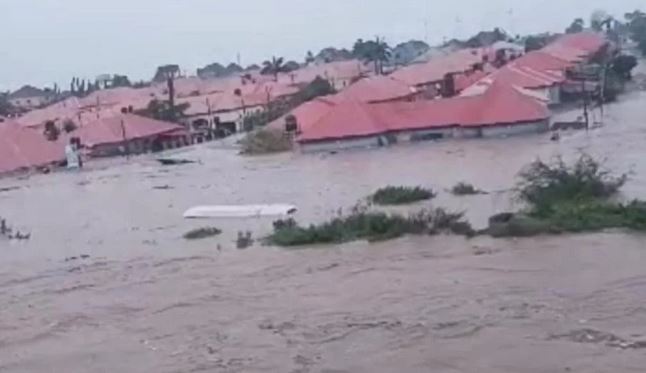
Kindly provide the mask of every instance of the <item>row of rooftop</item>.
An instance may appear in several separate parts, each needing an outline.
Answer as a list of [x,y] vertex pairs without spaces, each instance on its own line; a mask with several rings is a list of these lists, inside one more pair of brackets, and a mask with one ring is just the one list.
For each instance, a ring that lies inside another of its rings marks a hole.
[[[249,72],[233,77],[215,79],[181,78],[174,81],[177,104],[189,104],[180,123],[172,124],[141,117],[132,113],[148,107],[151,101],[168,99],[167,84],[156,84],[142,88],[123,87],[96,91],[83,98],[72,97],[1,123],[0,173],[49,164],[62,160],[62,143],[66,138],[65,130],[58,141],[47,141],[43,135],[47,123],[54,123],[61,129],[66,122],[73,122],[75,129],[69,136],[79,137],[92,151],[92,155],[109,155],[123,150],[124,142],[134,152],[165,149],[204,140],[195,136],[195,128],[226,129],[227,133],[243,131],[244,117],[266,110],[269,103],[291,97],[317,77],[327,80],[338,93],[309,101],[269,124],[269,128],[284,130],[289,117],[296,122],[295,140],[303,150],[322,150],[359,146],[382,145],[402,140],[431,139],[453,136],[488,136],[540,131],[549,128],[550,106],[560,104],[562,95],[579,92],[586,87],[568,77],[568,71],[586,63],[601,52],[606,53],[611,45],[602,34],[584,32],[563,36],[542,49],[526,53],[509,43],[483,48],[468,48],[437,56],[426,62],[405,66],[386,75],[374,75],[370,66],[355,60],[311,65],[292,72],[270,76]],[[504,64],[498,64],[500,56],[504,56]]]

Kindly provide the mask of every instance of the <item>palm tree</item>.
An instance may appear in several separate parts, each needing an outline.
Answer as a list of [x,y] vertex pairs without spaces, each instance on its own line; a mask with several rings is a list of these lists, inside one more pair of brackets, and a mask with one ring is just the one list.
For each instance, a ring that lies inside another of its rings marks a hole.
[[284,61],[284,57],[277,57],[273,56],[271,60],[263,61],[263,67],[261,71],[261,75],[274,75],[274,80],[277,81],[278,79],[278,74],[287,70]]
[[368,59],[375,64],[375,73],[379,75],[384,73],[383,67],[385,62],[386,62],[391,58],[392,54],[390,46],[381,38],[377,37],[374,43],[370,46],[370,50],[368,52]]

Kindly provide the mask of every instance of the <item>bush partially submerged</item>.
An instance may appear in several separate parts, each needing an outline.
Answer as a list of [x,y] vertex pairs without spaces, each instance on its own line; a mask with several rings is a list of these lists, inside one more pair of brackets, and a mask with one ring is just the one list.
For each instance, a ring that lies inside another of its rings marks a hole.
[[482,194],[483,192],[479,190],[472,185],[467,183],[461,182],[457,184],[451,189],[452,194],[458,196],[471,195]]
[[204,239],[205,238],[216,236],[222,233],[222,231],[215,227],[203,227],[201,228],[194,229],[184,234],[183,237],[188,240]]
[[597,231],[608,228],[625,228],[646,231],[646,201],[636,201],[626,204],[611,201],[612,198],[626,182],[628,176],[622,175],[617,177],[602,168],[599,162],[587,155],[582,155],[574,165],[569,168],[560,158],[554,164],[546,164],[540,161],[536,161],[520,174],[522,180],[519,186],[519,197],[528,204],[528,211],[516,214],[501,214],[491,218],[488,231],[493,236],[527,236],[548,233]]
[[266,239],[269,244],[288,247],[317,244],[332,244],[360,240],[379,241],[397,238],[407,234],[434,234],[449,232],[470,236],[475,234],[469,223],[463,220],[462,214],[456,213],[449,213],[442,209],[425,210],[407,217],[395,214],[388,214],[381,212],[370,212],[363,210],[356,210],[349,216],[339,216],[327,222],[307,227],[300,226],[294,219],[281,220],[274,222],[274,232]]
[[267,129],[259,129],[248,133],[240,142],[243,154],[253,155],[274,153],[288,151],[292,149],[292,141],[282,130]]
[[377,190],[370,198],[373,203],[380,205],[395,205],[408,204],[431,199],[436,196],[432,190],[419,187],[388,186]]
[[521,181],[519,188],[519,195],[521,199],[531,205],[534,214],[541,215],[550,214],[559,204],[593,200],[605,200],[617,193],[627,180],[627,175],[622,175],[618,177],[612,176],[610,172],[603,169],[600,163],[584,153],[573,166],[568,167],[560,157],[552,164],[547,164],[539,160],[535,161],[527,168],[520,173]]

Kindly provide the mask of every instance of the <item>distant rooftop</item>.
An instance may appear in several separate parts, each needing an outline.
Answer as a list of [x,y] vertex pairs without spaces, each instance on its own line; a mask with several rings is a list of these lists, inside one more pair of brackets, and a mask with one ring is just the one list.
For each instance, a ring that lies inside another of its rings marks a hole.
[[29,85],[26,85],[14,92],[9,95],[9,99],[20,99],[25,98],[40,97],[47,96],[47,92],[43,90]]

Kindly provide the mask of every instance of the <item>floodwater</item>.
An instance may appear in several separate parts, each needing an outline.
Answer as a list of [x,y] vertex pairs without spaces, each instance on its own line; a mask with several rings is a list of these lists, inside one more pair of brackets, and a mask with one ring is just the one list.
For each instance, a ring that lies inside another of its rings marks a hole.
[[[256,245],[239,251],[234,242],[238,231],[251,231],[258,240],[271,230],[271,220],[185,221],[181,217],[185,209],[200,204],[292,203],[298,206],[297,220],[306,223],[324,220],[385,185],[425,185],[441,192],[431,205],[462,211],[476,227],[484,226],[489,215],[515,208],[512,189],[517,172],[531,160],[559,155],[572,160],[581,149],[605,160],[614,171],[634,173],[624,189],[624,198],[646,197],[646,94],[635,93],[606,108],[604,124],[594,130],[566,133],[559,142],[550,142],[547,135],[490,140],[451,141],[333,154],[302,155],[288,154],[257,158],[239,157],[233,149],[216,143],[185,150],[176,156],[200,162],[176,167],[162,167],[149,157],[95,163],[86,171],[0,180],[0,215],[33,237],[25,242],[0,241],[0,372],[440,372],[516,373],[521,372],[644,372],[646,356],[646,236],[619,232],[512,240],[466,239],[455,237],[409,237],[377,244],[359,242],[336,246],[286,250]],[[215,224],[225,232],[218,238],[187,242],[181,234],[204,224]],[[452,197],[445,191],[459,181],[470,182],[490,194],[463,198]]]

